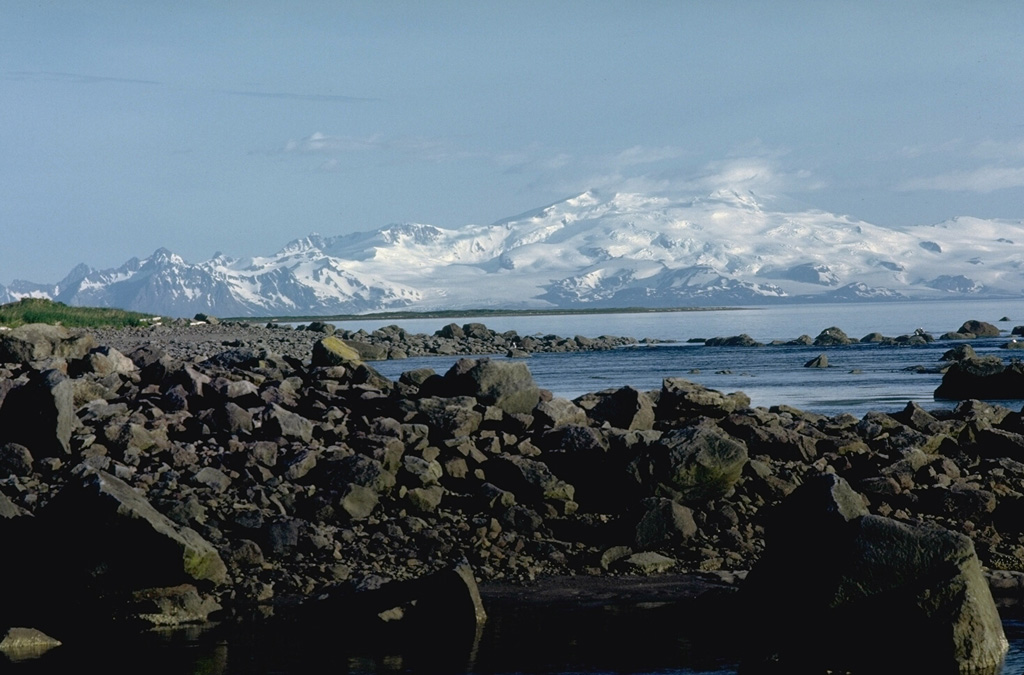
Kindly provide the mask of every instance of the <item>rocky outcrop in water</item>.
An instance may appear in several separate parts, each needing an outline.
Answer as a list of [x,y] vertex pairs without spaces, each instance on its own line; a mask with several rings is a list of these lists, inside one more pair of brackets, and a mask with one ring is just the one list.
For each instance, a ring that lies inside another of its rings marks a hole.
[[[912,404],[897,414],[821,416],[786,407],[753,408],[743,393],[722,394],[679,378],[666,378],[659,389],[614,388],[567,401],[538,388],[521,360],[463,359],[445,373],[412,370],[394,382],[380,376],[339,334],[223,325],[88,333],[99,345],[72,357],[34,352],[0,366],[0,532],[19,549],[7,562],[8,578],[18,580],[0,609],[0,626],[34,626],[60,639],[96,622],[154,625],[295,611],[322,597],[346,597],[439,572],[464,559],[479,580],[526,582],[548,576],[646,574],[660,571],[743,572],[764,555],[766,513],[805,482],[824,473],[841,476],[865,498],[869,513],[906,524],[923,520],[970,537],[983,565],[1000,571],[1003,593],[1021,593],[1024,574],[1024,418],[1016,411],[967,400],[953,411],[930,412]],[[25,417],[41,401],[44,415]]]

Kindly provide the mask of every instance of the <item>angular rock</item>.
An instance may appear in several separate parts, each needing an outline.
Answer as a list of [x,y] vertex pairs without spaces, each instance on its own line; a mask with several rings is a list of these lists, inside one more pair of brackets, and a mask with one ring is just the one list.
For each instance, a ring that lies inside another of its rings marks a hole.
[[748,459],[747,449],[744,443],[730,437],[720,429],[711,425],[699,425],[669,432],[653,443],[647,451],[631,463],[631,473],[641,485],[647,486],[648,491],[668,494],[684,502],[703,502],[727,495],[739,479]]
[[821,672],[826,669],[862,672],[995,672],[1007,650],[1007,643],[996,608],[970,538],[933,526],[907,524],[867,513],[863,501],[841,478],[825,474],[808,481],[781,506],[768,536],[768,548],[741,588],[752,637],[743,665],[754,670],[772,663],[773,672]]
[[65,561],[93,579],[114,587],[149,588],[198,581],[221,583],[227,580],[226,568],[216,549],[193,530],[180,527],[155,509],[143,496],[120,479],[101,471],[86,471],[80,478],[66,486],[40,515],[61,534],[57,544],[65,550]]
[[327,336],[313,345],[311,364],[315,367],[325,367],[355,365],[362,362],[359,352],[354,348],[339,338],[332,336]]
[[749,408],[751,399],[741,392],[726,394],[702,386],[681,378],[664,378],[656,410],[657,420],[671,423],[683,419],[690,419],[697,416],[716,417],[723,417],[735,411]]
[[0,363],[25,363],[42,360],[51,357],[58,357],[70,360],[81,358],[97,345],[95,338],[87,334],[73,333],[61,326],[46,324],[24,324],[0,335]]
[[822,354],[804,363],[803,368],[826,368],[830,367],[828,359],[825,354]]
[[634,543],[639,550],[649,550],[668,543],[677,544],[695,535],[698,529],[691,509],[668,499],[660,498],[650,498],[643,501],[645,510],[636,527]]
[[6,630],[0,637],[0,652],[13,662],[21,661],[38,658],[50,650],[61,645],[61,641],[51,637],[40,631],[33,628],[21,627],[13,627]]
[[57,457],[69,454],[71,450],[70,442],[72,433],[78,422],[74,407],[74,388],[71,380],[59,371],[50,370],[42,372],[32,371],[28,382],[12,389],[4,399],[0,412],[0,442],[14,442],[27,447],[35,458]]
[[508,413],[530,413],[540,401],[540,391],[526,365],[520,362],[488,359],[460,359],[444,376],[448,396],[468,396],[476,398],[480,403],[497,407]]
[[599,423],[606,423],[615,428],[629,430],[637,430],[652,429],[655,421],[655,415],[653,403],[649,395],[632,387],[623,387],[618,389],[587,396],[581,399],[581,404],[589,411],[590,417]]

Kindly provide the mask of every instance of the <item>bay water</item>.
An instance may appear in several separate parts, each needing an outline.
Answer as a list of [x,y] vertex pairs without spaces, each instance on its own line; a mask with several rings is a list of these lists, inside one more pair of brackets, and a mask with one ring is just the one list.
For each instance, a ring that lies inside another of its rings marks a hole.
[[[940,357],[956,343],[937,341],[921,346],[890,346],[866,343],[839,347],[790,346],[740,347],[709,347],[689,340],[747,334],[759,342],[790,341],[804,334],[813,338],[826,328],[838,327],[856,341],[874,331],[891,338],[923,330],[936,337],[958,329],[968,319],[987,321],[1002,329],[1002,337],[970,341],[978,354],[997,354],[1007,359],[1015,353],[1004,349],[1013,327],[1024,324],[1024,299],[967,302],[901,302],[816,305],[698,311],[607,314],[522,316],[477,318],[415,319],[396,323],[409,332],[432,334],[448,323],[482,322],[497,332],[515,330],[520,336],[553,334],[565,337],[613,335],[658,341],[648,345],[595,352],[536,354],[525,361],[538,384],[560,397],[572,399],[589,392],[629,385],[642,390],[659,389],[664,377],[681,377],[724,392],[744,391],[755,406],[787,405],[813,412],[831,415],[847,412],[859,416],[870,410],[894,412],[912,401],[932,410],[956,404],[932,399],[941,380]],[[396,378],[404,371],[425,367],[443,374],[459,357],[430,357],[374,362],[374,367],[387,377]],[[372,331],[395,322],[367,320],[339,323],[339,328]],[[803,364],[824,353],[831,367],[823,369],[805,368]],[[1019,401],[1002,403],[1019,409]]]

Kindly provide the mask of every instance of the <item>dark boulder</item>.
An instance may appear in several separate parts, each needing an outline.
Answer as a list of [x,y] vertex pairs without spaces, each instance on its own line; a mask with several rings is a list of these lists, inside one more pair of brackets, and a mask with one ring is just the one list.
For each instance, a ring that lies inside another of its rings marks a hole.
[[71,380],[58,370],[42,371],[32,371],[27,382],[10,390],[4,398],[0,412],[0,442],[14,442],[27,447],[34,457],[59,457],[71,453],[71,436],[78,423],[74,406],[74,388]]
[[121,480],[105,472],[85,469],[82,475],[66,486],[40,514],[55,536],[53,543],[63,554],[61,558],[68,566],[64,571],[73,577],[86,579],[106,587],[139,589],[199,582],[224,583],[227,579],[226,568],[216,549],[192,529],[181,527],[156,510],[144,496]]
[[814,346],[839,346],[852,344],[854,340],[848,337],[846,333],[837,327],[833,326],[825,329],[814,339]]
[[972,334],[977,337],[998,337],[1000,334],[1000,329],[993,324],[977,320],[968,320],[962,324],[962,326],[955,332],[963,334]]
[[473,397],[482,404],[497,407],[507,413],[530,413],[540,401],[540,391],[526,365],[520,362],[485,359],[460,359],[444,376],[444,396],[468,396]]
[[724,417],[730,413],[749,408],[751,399],[741,392],[725,394],[681,378],[664,378],[656,409],[657,421],[671,423],[700,416],[709,417]]
[[767,534],[767,549],[740,590],[752,628],[749,650],[744,660],[745,671],[770,673],[851,670],[858,672],[979,672],[996,674],[1008,646],[994,602],[970,538],[935,526],[913,525],[869,514],[862,499],[844,480],[830,473],[809,479],[778,508]]
[[668,432],[630,463],[629,471],[637,482],[646,487],[648,492],[677,499],[682,502],[700,503],[725,496],[740,479],[749,457],[744,443],[731,437],[713,424],[703,424]]
[[999,357],[979,357],[965,359],[953,363],[944,375],[941,383],[934,393],[935,399],[960,400],[974,399],[989,400],[1005,400],[1024,399],[1024,363],[1015,360],[1005,366]]
[[734,346],[743,347],[760,347],[765,345],[746,334],[741,334],[736,336],[724,337],[715,337],[707,339],[704,343],[707,346],[725,346],[730,347]]

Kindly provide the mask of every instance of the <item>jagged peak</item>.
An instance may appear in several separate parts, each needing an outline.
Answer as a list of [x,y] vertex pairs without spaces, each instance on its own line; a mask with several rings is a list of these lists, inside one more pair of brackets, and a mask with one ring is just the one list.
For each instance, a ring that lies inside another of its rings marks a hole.
[[318,233],[314,232],[306,236],[292,240],[276,253],[277,256],[291,255],[313,251],[322,251],[327,245],[325,238]]

